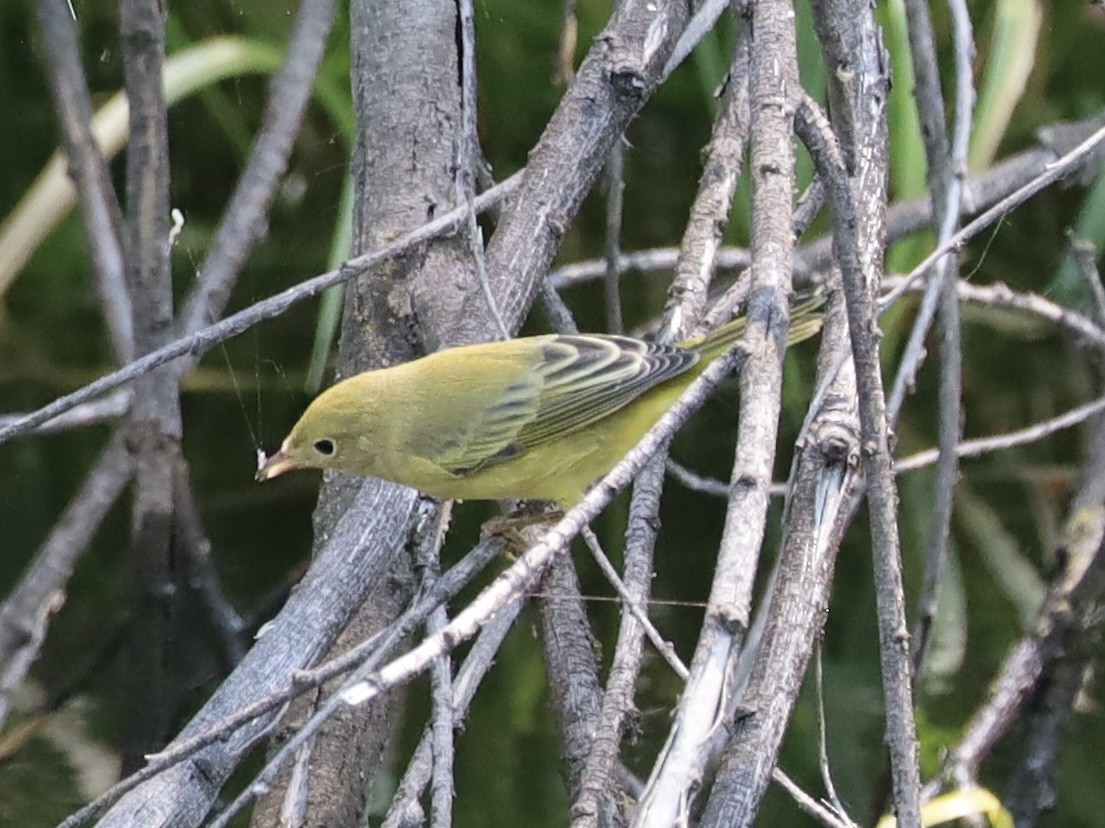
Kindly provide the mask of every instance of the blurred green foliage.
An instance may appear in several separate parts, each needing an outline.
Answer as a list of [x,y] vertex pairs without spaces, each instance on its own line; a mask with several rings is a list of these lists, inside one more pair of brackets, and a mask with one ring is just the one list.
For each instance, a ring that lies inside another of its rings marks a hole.
[[[255,448],[275,446],[308,400],[303,391],[318,309],[301,306],[212,352],[185,389],[185,449],[221,574],[234,602],[246,611],[263,604],[297,578],[308,550],[316,481],[303,474],[260,489],[251,482]],[[531,618],[514,632],[480,693],[458,745],[457,826],[561,825],[566,801]],[[92,289],[79,221],[72,215],[53,233],[0,303],[0,410],[19,411],[37,406],[107,370],[109,354]],[[348,24],[342,15],[330,45],[319,95],[309,113],[263,240],[245,270],[231,303],[238,308],[325,269],[340,218],[351,128],[348,110]],[[624,250],[677,244],[694,191],[732,32],[725,22],[655,96],[627,132]],[[832,607],[824,644],[829,750],[836,786],[855,817],[871,818],[882,765],[881,701],[870,552],[861,518],[839,558]],[[1048,329],[1008,329],[985,313],[968,313],[965,335],[966,434],[971,437],[1015,429],[1083,402],[1101,385],[1099,360]],[[498,178],[521,167],[563,91],[551,82],[562,10],[553,0],[478,0],[481,142]],[[173,257],[178,296],[190,287],[262,113],[266,79],[249,75],[222,83],[173,107],[170,119],[174,202],[188,221]],[[922,697],[919,721],[926,772],[933,772],[942,750],[953,743],[1021,627],[1018,607],[987,569],[987,534],[957,522],[954,530],[965,645],[934,693]],[[1084,117],[1105,107],[1105,14],[1088,3],[1037,4],[1044,18],[1023,95],[998,129],[1000,156],[1032,143],[1034,130],[1051,120]],[[1042,578],[1081,461],[1085,434],[1075,429],[1028,448],[964,464],[962,487],[986,503]],[[0,448],[0,592],[11,587],[89,467],[109,430],[105,427],[20,441]],[[1066,255],[1068,226],[1100,243],[1105,237],[1105,201],[1100,178],[1090,199],[1083,185],[1045,191],[963,251],[963,273],[976,283],[1003,281],[1023,290],[1052,291]],[[8,213],[54,149],[57,135],[30,4],[0,3],[0,156],[0,216]],[[84,652],[106,648],[132,594],[127,565],[127,507],[117,505],[78,569],[34,676],[50,691],[71,682]],[[665,498],[655,586],[657,625],[690,657],[708,589],[723,511],[721,502],[670,485]],[[1098,826],[1105,802],[1099,774],[1105,734],[1099,707],[1086,706],[1063,749],[1057,806],[1045,825]],[[171,5],[170,49],[231,33],[282,47],[291,20],[284,3],[238,0]],[[36,742],[0,767],[0,824],[44,825],[69,811],[77,794],[47,794],[27,780],[67,778],[64,754]],[[915,196],[924,190],[924,160],[917,136],[900,6],[892,1],[880,10],[897,79],[890,108],[894,196]],[[675,457],[702,473],[727,477],[737,405],[733,385],[724,388],[676,442]],[[114,2],[77,2],[86,69],[95,99],[102,102],[121,85]],[[651,659],[640,696],[641,733],[627,748],[628,765],[644,775],[663,737],[679,684],[658,659]],[[78,688],[93,702],[88,735],[109,745],[118,741],[120,659],[108,657]],[[790,728],[780,765],[810,791],[818,792],[815,705],[808,686]],[[907,585],[918,584],[931,486],[927,472],[901,479]],[[935,370],[931,365],[921,375],[897,435],[902,456],[935,443]],[[592,195],[565,240],[560,261],[602,256],[603,199]],[[792,444],[812,381],[812,345],[789,357],[783,447]],[[643,324],[663,307],[666,279],[632,273],[623,279],[627,325]],[[974,71],[984,77],[1004,0],[980,0],[969,5],[980,49]],[[805,4],[800,5],[802,76],[812,93],[822,97],[825,77]],[[586,285],[565,295],[586,330],[602,323],[601,288]],[[607,2],[579,0],[580,57],[608,14]],[[765,802],[761,825],[802,824],[791,802],[775,789]],[[985,769],[983,781],[998,790],[1020,747],[1015,733]],[[454,555],[475,537],[483,507],[461,507],[452,540]],[[948,20],[942,4],[933,4],[946,92],[951,90]],[[192,677],[196,706],[220,679],[220,666],[209,657]],[[592,614],[608,648],[617,628],[616,606],[596,599]],[[891,267],[908,267],[927,251],[930,241],[913,239],[891,252]],[[727,235],[736,244],[747,242],[747,187]],[[585,594],[608,598],[610,590],[579,555]],[[612,553],[621,547],[616,507],[597,529]],[[889,365],[912,317],[896,314],[886,340]],[[407,712],[412,723],[420,722],[427,688],[416,683]],[[1076,302],[1082,294],[1068,269],[1062,298]],[[408,727],[400,756],[418,735]],[[121,158],[111,166],[121,192]],[[776,473],[787,473],[785,449]]]

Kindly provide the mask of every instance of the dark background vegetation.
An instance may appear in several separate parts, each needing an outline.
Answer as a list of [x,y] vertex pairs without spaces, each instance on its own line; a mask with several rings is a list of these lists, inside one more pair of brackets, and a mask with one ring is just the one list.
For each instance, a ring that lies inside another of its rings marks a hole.
[[[236,607],[260,623],[306,567],[317,479],[303,473],[260,488],[252,482],[256,448],[274,449],[311,396],[305,389],[318,305],[309,302],[211,352],[184,386],[184,448],[224,586]],[[1086,433],[1073,428],[1039,444],[965,463],[952,540],[964,615],[954,629],[942,631],[918,712],[924,771],[933,773],[1032,611],[994,575],[1022,561],[1042,581],[1055,564],[1051,556],[1082,457]],[[566,802],[539,652],[526,622],[515,630],[477,699],[458,746],[456,825],[560,825]],[[0,413],[30,410],[108,370],[109,352],[92,290],[80,222],[72,213],[48,238],[0,301]],[[112,754],[130,698],[119,692],[127,666],[117,646],[134,596],[127,568],[128,509],[119,503],[79,565],[32,678],[41,696],[20,703],[28,716],[47,699],[65,699],[58,726]],[[722,25],[650,102],[628,132],[624,250],[677,245],[694,191],[727,58],[728,26]],[[965,329],[965,433],[970,437],[1016,429],[1090,399],[1101,386],[1100,358],[1047,326],[972,311]],[[870,554],[859,532],[840,554],[824,650],[828,743],[836,785],[857,816],[867,814],[878,773],[883,725]],[[498,179],[521,167],[563,90],[551,81],[562,7],[551,0],[482,0],[478,5],[481,143]],[[229,79],[171,108],[172,200],[188,220],[172,257],[178,296],[190,285],[263,108],[265,77],[254,74]],[[309,112],[264,241],[251,258],[231,302],[239,308],[326,268],[346,169],[348,135],[317,103]],[[965,249],[961,271],[977,284],[998,281],[1073,303],[1079,298],[1058,276],[1068,253],[1068,227],[1100,240],[1105,227],[1101,176],[1094,181],[1046,191]],[[999,156],[1029,145],[1041,124],[1092,115],[1105,105],[1105,12],[1074,0],[1043,5],[1044,22],[1027,87],[1005,129]],[[0,448],[0,595],[11,588],[110,433],[102,425],[52,436],[24,438]],[[0,3],[0,217],[10,213],[58,143],[30,3]],[[666,491],[654,594],[673,603],[654,608],[653,617],[685,657],[694,647],[725,504],[671,484]],[[45,732],[0,764],[0,825],[45,825],[62,817],[82,801],[64,741]],[[1042,825],[1101,826],[1105,805],[1101,758],[1105,753],[1100,682],[1089,681],[1062,750],[1057,807]],[[170,4],[170,51],[228,33],[281,46],[289,25],[287,8],[267,0]],[[737,400],[734,387],[726,385],[677,441],[674,456],[705,475],[727,477]],[[76,2],[88,79],[98,102],[122,84],[114,2]],[[651,665],[638,703],[644,715],[630,764],[644,773],[663,735],[679,685],[659,662]],[[916,590],[931,495],[931,475],[921,471],[900,478],[907,589]],[[891,198],[918,195],[924,156],[908,137],[908,84],[899,83],[891,112],[895,157]],[[795,713],[780,765],[816,791],[816,715],[809,691]],[[935,444],[934,373],[923,372],[897,433],[900,456]],[[663,307],[667,274],[629,274],[622,283],[628,328],[649,322]],[[189,672],[179,677],[197,707],[224,674],[207,630],[198,622]],[[797,430],[812,383],[812,346],[788,357],[784,448]],[[593,200],[572,228],[561,251],[563,263],[602,255],[602,200]],[[581,555],[579,562],[598,631],[614,634],[618,618],[607,588]],[[348,28],[340,15],[322,75],[344,93],[348,75]],[[594,283],[565,292],[584,330],[603,325],[601,286]],[[1001,1],[970,3],[983,70]],[[458,509],[453,540],[459,550],[473,539],[488,510],[471,503]],[[1015,731],[983,771],[997,791],[1020,746]],[[792,803],[773,789],[760,818],[763,825],[798,824]],[[580,0],[581,49],[606,21],[607,3]],[[908,310],[889,316],[883,350],[892,361],[912,315]],[[906,270],[926,245],[913,238],[891,251],[891,266]],[[597,527],[611,550],[620,546],[620,505]],[[803,78],[816,97],[821,95],[820,61],[803,62]],[[746,207],[737,207],[729,241],[747,243]],[[407,707],[412,721],[420,722],[426,687],[416,682]],[[815,58],[813,37],[805,27],[802,56]],[[526,330],[548,328],[537,312]],[[122,192],[122,156],[112,165]],[[938,38],[946,28],[937,3]]]

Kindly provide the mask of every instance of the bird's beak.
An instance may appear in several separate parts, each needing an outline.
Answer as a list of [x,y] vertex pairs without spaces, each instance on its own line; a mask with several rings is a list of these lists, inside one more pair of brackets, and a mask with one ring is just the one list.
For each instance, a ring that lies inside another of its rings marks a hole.
[[260,462],[255,477],[256,482],[263,482],[278,476],[297,467],[296,462],[288,456],[283,449],[266,459],[259,457]]

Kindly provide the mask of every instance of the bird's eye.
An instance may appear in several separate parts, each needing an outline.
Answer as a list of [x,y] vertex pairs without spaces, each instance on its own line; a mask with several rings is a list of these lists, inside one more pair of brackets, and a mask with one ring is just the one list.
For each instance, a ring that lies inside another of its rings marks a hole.
[[334,441],[328,438],[324,438],[314,442],[314,449],[319,453],[325,456],[332,456],[337,448]]

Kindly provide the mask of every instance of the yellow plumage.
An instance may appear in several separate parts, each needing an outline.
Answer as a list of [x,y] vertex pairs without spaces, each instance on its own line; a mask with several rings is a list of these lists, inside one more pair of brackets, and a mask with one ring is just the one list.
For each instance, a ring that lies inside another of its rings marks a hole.
[[[727,352],[743,334],[744,318],[738,318],[704,337],[671,347],[626,337],[598,335],[539,336],[446,349],[402,365],[355,375],[326,390],[310,404],[277,453],[262,465],[257,480],[268,479],[296,467],[332,468],[358,475],[379,477],[415,487],[443,499],[541,499],[571,505],[626,454],[712,360]],[[814,335],[820,327],[820,295],[795,304],[789,338],[791,344]]]

